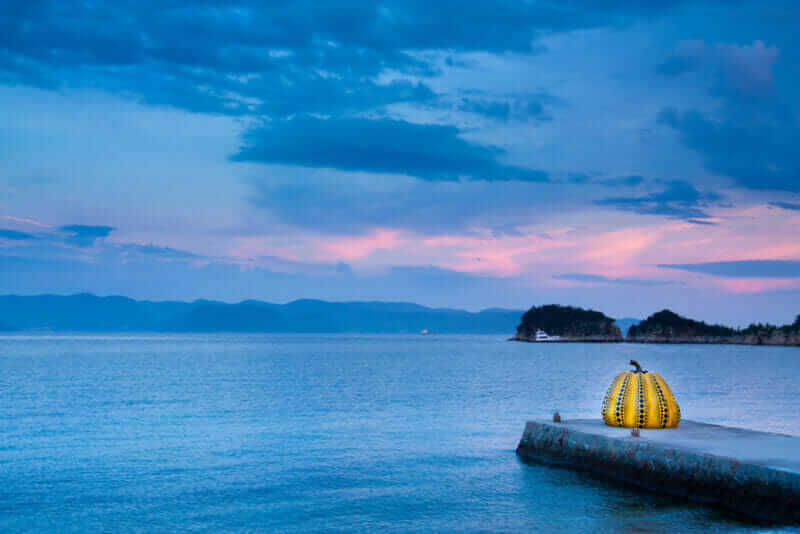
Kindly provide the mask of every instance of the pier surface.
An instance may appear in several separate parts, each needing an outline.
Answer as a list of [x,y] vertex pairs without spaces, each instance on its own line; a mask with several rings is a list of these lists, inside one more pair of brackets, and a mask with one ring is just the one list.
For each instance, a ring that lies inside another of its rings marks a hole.
[[660,493],[685,497],[695,501],[717,505],[763,521],[800,523],[800,437],[740,429],[683,420],[676,429],[641,429],[641,437],[632,437],[630,429],[607,426],[599,420],[568,420],[558,423],[539,421],[528,421],[517,451],[521,458],[590,471],[614,480],[630,483]]

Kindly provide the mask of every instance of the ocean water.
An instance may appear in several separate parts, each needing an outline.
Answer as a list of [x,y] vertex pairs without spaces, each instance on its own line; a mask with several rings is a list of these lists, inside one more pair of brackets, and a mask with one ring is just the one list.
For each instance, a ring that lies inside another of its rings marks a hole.
[[280,532],[754,532],[791,531],[749,524],[718,510],[641,492],[580,473],[520,462],[514,452],[527,418],[548,417],[557,409],[565,417],[599,417],[601,398],[611,380],[633,358],[666,377],[680,403],[684,418],[800,435],[800,349],[757,347],[507,343],[500,336],[125,335],[117,336],[0,336],[0,529],[4,531],[142,532],[221,531]]

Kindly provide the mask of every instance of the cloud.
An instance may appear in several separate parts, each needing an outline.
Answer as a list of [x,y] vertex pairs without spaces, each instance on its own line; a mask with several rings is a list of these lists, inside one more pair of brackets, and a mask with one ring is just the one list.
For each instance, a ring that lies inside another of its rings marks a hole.
[[323,119],[311,117],[298,117],[291,120],[279,121],[249,130],[244,136],[245,144],[233,160],[366,172],[408,175],[430,181],[454,181],[462,178],[475,180],[498,181],[514,180],[538,182],[547,181],[547,174],[543,171],[502,164],[498,160],[505,152],[498,147],[479,145],[462,139],[456,127],[413,123],[398,120],[386,119],[372,120],[357,118]]
[[[476,229],[496,229],[504,233],[515,227],[545,221],[586,200],[577,196],[565,196],[562,187],[549,182],[427,181],[396,175],[370,174],[321,169],[280,168],[275,171],[266,168],[250,179],[250,203],[266,216],[295,227],[323,234],[362,234],[378,227],[400,228],[428,235],[439,233],[468,233]],[[537,200],[533,210],[531,198]]]
[[38,239],[34,235],[27,233],[17,231],[8,229],[0,229],[0,239],[12,240],[13,241],[33,240]]
[[114,250],[122,254],[124,258],[138,257],[142,257],[165,260],[187,260],[210,259],[209,257],[195,254],[191,252],[152,244],[143,245],[132,243],[114,244]]
[[458,109],[466,112],[473,113],[485,116],[489,118],[506,121],[509,119],[511,112],[511,106],[507,101],[482,99],[464,98],[459,105]]
[[105,239],[115,228],[107,226],[69,225],[58,228],[62,231],[72,234],[66,241],[71,244],[81,247],[87,247],[91,246],[99,239]]
[[481,115],[488,118],[505,122],[511,120],[526,121],[532,119],[543,121],[552,120],[552,116],[545,111],[545,103],[556,102],[555,98],[548,94],[542,93],[538,95],[523,99],[516,99],[498,98],[494,99],[484,98],[462,98],[457,107],[460,111]]
[[[58,260],[67,260],[79,262],[110,262],[148,264],[175,262],[198,264],[221,260],[217,257],[198,254],[185,250],[162,246],[151,243],[146,245],[128,242],[110,242],[103,240],[116,229],[109,226],[68,225],[57,228],[62,234],[45,232],[24,238],[37,240],[30,244],[5,247],[3,253],[29,259]],[[65,248],[64,243],[72,246]],[[69,233],[65,238],[63,233]]]
[[728,43],[718,43],[708,46],[702,39],[679,42],[674,54],[657,67],[657,72],[669,76],[677,76],[694,71],[704,66],[709,66],[720,73],[722,85],[716,89],[737,97],[750,97],[766,95],[772,91],[774,84],[772,70],[780,51],[776,46],[766,46],[763,41],[757,40],[750,45],[740,45]]
[[766,189],[790,191],[800,191],[800,152],[796,150],[794,141],[800,134],[800,127],[792,116],[777,112],[742,109],[726,109],[715,115],[702,113],[695,110],[680,112],[674,108],[665,108],[659,113],[658,121],[678,132],[683,143],[703,156],[706,167],[715,172],[731,177],[742,186],[753,189]]
[[716,50],[720,58],[725,79],[730,89],[744,95],[763,95],[771,91],[774,84],[772,68],[779,55],[779,49],[775,46],[766,46],[762,41],[758,40],[751,45],[745,45],[741,46],[733,44],[723,43],[716,45]]
[[707,49],[705,42],[701,40],[687,40],[679,43],[672,55],[657,67],[657,72],[664,75],[671,76],[676,76],[691,72],[698,68],[706,61]]
[[657,265],[661,268],[675,269],[721,277],[736,278],[800,278],[800,261],[788,260],[742,260],[738,261],[727,261],[684,264],[667,264]]
[[776,202],[770,202],[769,205],[780,208],[786,210],[796,211],[800,211],[800,203],[796,203],[786,202],[774,201]]
[[589,174],[583,173],[570,173],[567,178],[570,183],[577,184],[582,184],[587,182],[590,178]]
[[[146,104],[173,107],[194,112],[239,116],[285,117],[297,113],[335,113],[356,112],[403,102],[423,102],[436,96],[423,82],[398,79],[383,84],[375,80],[385,70],[416,76],[434,74],[429,64],[416,59],[375,31],[383,19],[377,6],[350,6],[346,23],[337,6],[326,8],[300,1],[265,6],[247,2],[233,6],[212,6],[204,1],[176,1],[158,5],[123,4],[83,5],[67,10],[56,4],[41,4],[29,11],[12,13],[0,27],[0,81],[49,89],[88,87],[125,95]],[[304,14],[315,13],[309,20]]]
[[[656,120],[677,132],[682,143],[702,157],[705,167],[712,172],[729,177],[741,186],[753,189],[788,191],[800,191],[800,155],[793,143],[800,133],[800,125],[793,97],[797,74],[783,69],[781,79],[775,74],[781,49],[757,40],[748,45],[725,43],[706,44],[702,41],[686,41],[679,44],[673,57],[659,67],[661,73],[671,75],[702,69],[703,76],[697,79],[709,78],[714,81],[708,89],[711,96],[718,98],[721,104],[716,110],[687,109],[682,111],[670,106],[663,107]],[[790,43],[785,55],[791,56],[794,52]]]
[[596,183],[612,187],[635,187],[640,185],[644,182],[644,178],[639,175],[631,175],[622,177],[606,179],[598,181]]
[[666,188],[662,191],[639,197],[612,197],[599,200],[595,204],[603,206],[611,206],[619,210],[651,215],[663,215],[671,218],[684,220],[697,224],[712,224],[714,222],[701,220],[711,217],[702,209],[722,200],[721,196],[713,192],[702,192],[698,190],[691,184],[684,181],[675,180],[668,183]]
[[561,280],[592,284],[632,285],[637,286],[656,286],[680,284],[680,282],[668,280],[640,279],[638,278],[617,278],[591,274],[579,273],[567,273],[552,276],[555,280]]
[[42,88],[87,87],[123,93],[151,104],[168,105],[192,111],[233,115],[284,116],[294,113],[338,113],[429,97],[433,94],[424,85],[405,82],[383,85],[374,82],[378,74],[387,71],[413,76],[435,75],[435,66],[409,52],[435,50],[534,53],[542,47],[533,43],[542,34],[633,23],[641,17],[665,9],[670,2],[631,4],[624,2],[521,3],[508,0],[460,4],[457,8],[415,0],[399,2],[361,2],[352,0],[325,5],[309,0],[262,3],[249,0],[220,6],[201,0],[174,0],[161,3],[112,2],[69,6],[56,2],[30,2],[26,9],[5,9],[0,25],[0,80]]
[[19,217],[4,215],[0,217],[0,218],[18,223],[35,226],[39,228],[52,228],[50,225],[44,224],[36,220],[28,218]]

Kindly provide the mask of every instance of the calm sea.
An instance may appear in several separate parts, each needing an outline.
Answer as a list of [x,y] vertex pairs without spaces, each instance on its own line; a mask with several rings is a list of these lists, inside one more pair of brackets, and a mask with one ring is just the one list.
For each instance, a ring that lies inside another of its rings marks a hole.
[[124,335],[118,336],[0,336],[0,531],[148,531],[373,532],[655,532],[776,531],[741,522],[723,512],[639,492],[566,470],[521,463],[513,452],[527,420],[560,411],[564,417],[599,417],[601,397],[613,377],[633,357],[648,369],[659,371],[673,388],[685,418],[800,435],[800,349],[723,346],[677,346],[507,343],[499,336]]

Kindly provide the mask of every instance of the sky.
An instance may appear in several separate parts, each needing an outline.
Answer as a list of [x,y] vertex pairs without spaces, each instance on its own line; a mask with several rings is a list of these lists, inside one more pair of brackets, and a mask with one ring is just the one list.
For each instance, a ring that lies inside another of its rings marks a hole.
[[743,326],[754,321],[791,322],[800,311],[800,82],[800,6],[794,1],[691,2],[555,1],[424,2],[420,1],[232,1],[189,0],[73,2],[31,0],[0,5],[0,294],[90,293],[156,300],[253,299],[282,302],[298,299],[410,301],[438,307],[525,309],[535,304],[560,303],[595,308],[615,317],[642,317],[664,308],[707,321]]

